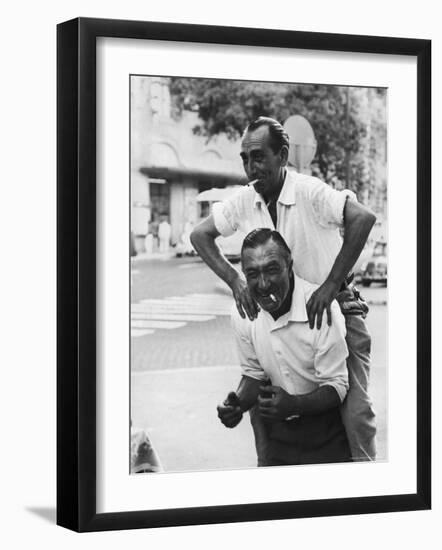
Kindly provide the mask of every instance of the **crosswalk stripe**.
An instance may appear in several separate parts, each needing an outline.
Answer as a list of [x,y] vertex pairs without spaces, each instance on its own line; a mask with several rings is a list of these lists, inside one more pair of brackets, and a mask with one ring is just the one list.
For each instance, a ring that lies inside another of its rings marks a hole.
[[178,266],[178,269],[187,269],[199,267],[199,265],[197,264],[183,264]]
[[193,367],[180,367],[156,369],[140,370],[132,371],[131,374],[132,377],[144,376],[150,376],[153,374],[164,374],[177,375],[177,373],[182,374],[192,374],[194,375],[200,371],[203,372],[205,371],[210,372],[219,372],[232,371],[238,372],[240,368],[237,363],[234,365],[221,365]]
[[171,296],[164,298],[149,298],[143,299],[136,303],[131,304],[131,318],[132,336],[136,337],[154,333],[156,329],[176,329],[184,326],[189,322],[204,322],[212,320],[217,316],[229,316],[232,309],[233,300],[231,296],[216,294],[193,293],[183,296]]
[[167,300],[185,300],[183,301],[199,300],[219,302],[228,303],[226,302],[231,302],[233,298],[227,295],[213,294],[187,294],[183,296],[167,296],[167,298],[145,298],[141,301],[157,299],[162,301]]
[[187,304],[175,304],[171,303],[167,304],[161,304],[155,303],[151,304],[146,303],[142,304],[136,304],[132,306],[136,310],[147,310],[149,309],[159,311],[163,310],[167,311],[174,310],[178,311],[182,311],[190,313],[194,311],[198,313],[202,310],[209,310],[211,309],[215,312],[222,311],[227,312],[231,310],[232,306],[227,307],[215,306],[208,304],[191,305]]
[[135,328],[164,329],[175,329],[180,327],[185,326],[186,322],[179,322],[155,320],[131,320],[131,328]]
[[224,302],[231,302],[233,299],[231,295],[227,295],[223,294],[223,295],[212,293],[213,294],[196,293],[192,293],[194,294],[190,294],[186,295],[187,298],[191,297],[192,298],[198,298],[206,300],[207,299],[214,300],[218,300]]
[[189,308],[176,308],[168,307],[170,308],[148,307],[136,307],[137,305],[132,307],[132,313],[143,313],[155,315],[153,314],[158,313],[183,314],[191,313],[189,314],[194,314],[211,316],[215,315],[224,316],[230,316],[230,310],[222,309],[209,308],[207,309],[195,309],[189,310]]
[[200,297],[212,297],[221,299],[225,299],[228,297],[225,295],[221,295],[218,293],[190,293],[192,294],[188,294],[185,296]]
[[205,301],[225,303],[232,301],[227,297],[223,297],[215,295],[208,295],[206,296],[198,294],[198,295],[175,296],[171,296],[166,298],[168,300],[191,301]]
[[196,322],[204,322],[215,319],[215,316],[213,315],[180,314],[168,313],[142,312],[134,312],[130,315],[132,319],[149,319],[177,321]]
[[131,321],[131,327],[136,328],[159,328],[169,330],[173,328],[180,328],[182,327],[187,323],[175,321],[152,321],[141,319],[135,319]]
[[132,338],[137,337],[141,337],[145,335],[152,334],[156,331],[152,330],[145,329],[147,330],[145,330],[141,329],[131,328],[131,336]]
[[157,299],[145,299],[140,301],[141,305],[142,304],[181,305],[189,307],[198,307],[202,305],[229,308],[233,302],[233,300],[224,301],[198,298],[195,299],[191,298],[176,298],[172,297],[165,300]]
[[151,299],[153,300],[145,300],[139,303],[139,305],[158,305],[166,307],[168,306],[173,307],[181,306],[184,307],[197,308],[202,306],[219,308],[223,309],[227,309],[231,306],[233,302],[226,303],[206,301],[197,301],[169,300],[165,301],[157,300]]

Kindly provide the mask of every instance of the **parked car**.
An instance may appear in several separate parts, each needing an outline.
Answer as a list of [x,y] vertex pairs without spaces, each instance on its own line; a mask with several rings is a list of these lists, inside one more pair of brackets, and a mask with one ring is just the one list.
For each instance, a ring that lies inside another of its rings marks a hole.
[[383,241],[377,241],[374,246],[370,255],[362,264],[360,268],[360,281],[363,286],[367,287],[371,285],[371,283],[381,283],[387,285],[387,242]]

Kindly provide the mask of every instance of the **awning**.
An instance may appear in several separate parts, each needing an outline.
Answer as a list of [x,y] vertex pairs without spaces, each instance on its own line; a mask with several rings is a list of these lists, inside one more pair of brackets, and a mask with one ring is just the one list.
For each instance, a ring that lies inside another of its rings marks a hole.
[[213,202],[222,201],[228,198],[238,190],[238,186],[233,187],[225,188],[213,188],[202,192],[198,194],[196,198],[197,202]]
[[140,172],[147,177],[168,179],[170,181],[178,182],[190,179],[196,181],[211,182],[218,185],[243,185],[247,183],[247,179],[245,175],[233,172],[213,171],[207,169],[197,168],[190,168],[179,166],[164,166],[152,165],[150,166],[144,166],[140,168]]

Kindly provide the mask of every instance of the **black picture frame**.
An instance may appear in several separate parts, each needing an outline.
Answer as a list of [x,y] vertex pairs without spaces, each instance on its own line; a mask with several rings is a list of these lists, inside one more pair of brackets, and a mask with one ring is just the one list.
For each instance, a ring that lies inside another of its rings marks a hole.
[[[80,532],[107,530],[249,521],[417,510],[429,509],[431,505],[431,237],[431,42],[427,40],[333,34],[150,22],[79,18],[57,25],[57,141],[57,286],[57,524]],[[417,450],[416,493],[367,497],[234,505],[108,513],[97,513],[96,508],[96,345],[96,263],[97,247],[95,238],[97,226],[96,157],[96,37],[167,40],[202,43],[293,48],[342,52],[393,54],[416,57],[417,63],[417,347]]]

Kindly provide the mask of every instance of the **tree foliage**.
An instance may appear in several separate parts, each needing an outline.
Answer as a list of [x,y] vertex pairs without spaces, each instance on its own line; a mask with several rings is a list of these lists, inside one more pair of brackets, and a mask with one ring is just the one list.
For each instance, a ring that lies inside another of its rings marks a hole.
[[[247,124],[259,116],[269,116],[283,123],[289,116],[297,114],[304,116],[312,125],[317,142],[317,150],[311,171],[335,187],[349,187],[360,196],[369,185],[370,168],[366,166],[368,153],[366,144],[367,132],[370,127],[370,151],[377,146],[377,141],[373,137],[373,127],[370,121],[370,112],[366,105],[366,97],[360,94],[360,89],[328,85],[272,83],[209,79],[171,78],[170,87],[174,116],[179,117],[183,110],[197,111],[201,123],[193,128],[194,134],[210,137],[224,133],[230,139],[235,140],[239,138]],[[373,95],[385,98],[384,90],[373,89]],[[381,123],[377,130],[381,135],[385,128],[385,123]]]

